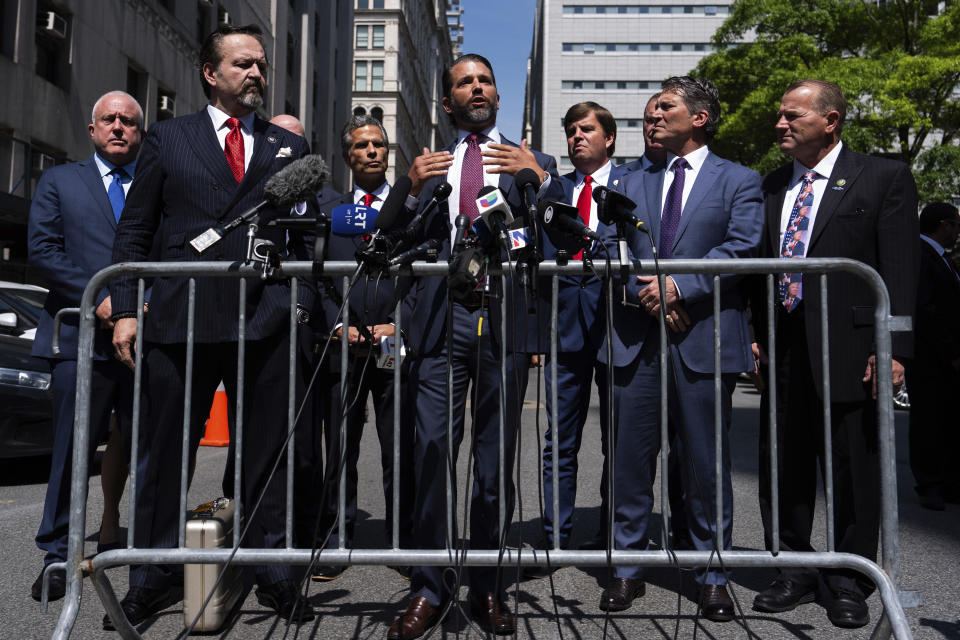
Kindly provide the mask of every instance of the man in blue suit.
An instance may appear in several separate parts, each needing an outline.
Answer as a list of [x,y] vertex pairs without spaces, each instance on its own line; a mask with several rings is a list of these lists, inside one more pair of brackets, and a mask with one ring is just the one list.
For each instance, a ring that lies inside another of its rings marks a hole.
[[[601,281],[586,271],[583,275],[561,277],[559,281],[557,317],[557,427],[553,425],[553,381],[549,347],[545,361],[546,383],[546,410],[549,427],[544,439],[543,466],[544,527],[548,543],[553,547],[555,531],[559,529],[559,546],[566,549],[573,527],[573,514],[577,488],[578,454],[590,403],[592,381],[596,380],[601,400],[601,429],[604,457],[601,485],[600,534],[590,547],[603,545],[608,513],[606,495],[607,477],[606,454],[608,423],[606,396],[606,369],[596,358],[603,339],[605,320]],[[564,116],[563,127],[567,140],[568,154],[576,170],[562,176],[563,202],[576,206],[584,223],[599,234],[612,250],[616,242],[616,229],[600,222],[592,192],[595,185],[614,188],[628,171],[611,163],[616,143],[616,120],[609,110],[594,102],[583,102],[571,106]],[[559,250],[564,250],[570,258],[604,257],[598,245],[582,252],[578,246],[570,246],[563,236],[547,232],[543,241],[544,259],[555,259]],[[559,488],[559,526],[553,523],[553,442],[557,433],[557,460]],[[539,293],[549,310],[551,294],[549,280],[545,279]],[[546,568],[532,567],[524,572],[527,577],[546,576]],[[549,335],[549,313],[544,313],[540,320],[545,320],[542,335]]]
[[[209,105],[198,113],[156,123],[147,134],[135,184],[128,198],[114,246],[114,262],[143,261],[156,238],[161,261],[242,260],[246,254],[246,238],[242,232],[229,233],[200,257],[190,249],[188,242],[211,227],[228,222],[262,201],[266,179],[308,151],[304,138],[259,119],[254,112],[263,104],[265,59],[260,28],[222,26],[207,37],[200,52],[200,76]],[[247,279],[244,388],[237,389],[239,287],[216,278],[196,279],[190,446],[191,467],[213,396],[222,379],[231,403],[244,394],[243,479],[237,490],[246,509],[247,534],[243,544],[257,548],[281,547],[284,542],[285,455],[280,452],[287,432],[281,409],[288,402],[289,282]],[[144,423],[139,454],[136,520],[136,546],[162,548],[177,545],[179,464],[182,434],[187,331],[188,280],[180,276],[155,279],[144,329]],[[177,577],[170,566],[144,565],[130,567],[130,589],[121,604],[127,620],[135,626],[172,602]],[[255,566],[258,601],[285,618],[313,619],[309,603],[300,596],[290,566]],[[122,278],[111,285],[115,326],[113,341],[119,358],[132,367],[136,326],[137,281]],[[283,256],[307,256],[300,234],[262,227],[258,235],[274,242]],[[298,299],[306,308],[313,302],[309,286],[301,286]],[[264,498],[255,516],[250,512],[262,493]],[[273,475],[270,470],[279,454],[279,466]],[[104,628],[115,626],[107,616]]]
[[[53,454],[42,522],[36,537],[37,546],[46,552],[43,566],[66,560],[69,514],[78,341],[78,322],[76,316],[67,316],[61,324],[58,355],[52,350],[53,318],[60,309],[79,306],[86,284],[96,272],[110,265],[113,241],[125,197],[133,178],[142,138],[143,112],[136,100],[120,90],[104,94],[94,105],[89,131],[96,153],[84,161],[52,168],[42,175],[29,213],[29,263],[50,287],[33,346],[32,355],[50,360],[54,424]],[[111,411],[115,409],[121,430],[129,426],[132,395],[132,373],[111,357],[111,298],[106,288],[98,293],[96,315],[100,326],[95,337],[95,359],[91,378],[90,456],[109,427]],[[49,583],[49,601],[65,596],[65,570],[52,570]],[[30,590],[34,600],[41,600],[42,571]]]
[[[721,364],[722,468],[721,487],[715,486],[713,275],[668,275],[662,295],[655,276],[640,276],[626,284],[626,301],[635,301],[637,306],[615,305],[614,327],[615,400],[617,416],[630,416],[630,422],[620,422],[615,450],[614,476],[615,542],[618,549],[643,550],[647,544],[647,527],[653,503],[652,483],[659,445],[660,357],[667,358],[669,414],[676,429],[688,533],[696,550],[731,549],[732,494],[727,433],[732,413],[731,400],[737,373],[754,369],[743,299],[738,290],[738,277],[721,276]],[[651,139],[662,144],[668,151],[666,162],[621,178],[620,189],[638,205],[633,213],[646,224],[662,258],[747,258],[756,256],[763,231],[759,174],[713,155],[706,145],[716,130],[721,109],[717,91],[707,80],[676,76],[664,82],[656,105]],[[733,606],[725,587],[726,575],[715,569],[697,574],[701,609],[708,619],[724,622],[733,618]],[[645,591],[640,568],[620,566],[600,599],[603,610],[624,610]],[[628,239],[633,258],[652,259],[651,243],[634,231]],[[662,302],[666,304],[668,332],[667,352],[660,354],[658,319]],[[715,500],[717,490],[723,497],[723,529],[717,542]]]
[[[409,386],[416,391],[416,492],[414,512],[415,539],[419,548],[452,548],[456,541],[447,538],[446,492],[448,469],[456,466],[455,457],[463,435],[468,384],[472,384],[474,478],[469,531],[471,548],[495,549],[501,547],[501,531],[509,522],[513,507],[512,464],[530,353],[526,332],[533,329],[523,297],[531,295],[509,279],[501,291],[497,277],[491,277],[492,291],[469,290],[449,304],[445,278],[419,278],[402,323],[410,346],[418,355],[411,365]],[[554,159],[506,140],[495,125],[499,101],[491,63],[478,54],[465,54],[444,72],[442,106],[458,128],[458,140],[444,151],[423,154],[413,163],[411,193],[422,200],[444,176],[453,188],[449,197],[424,223],[424,235],[442,241],[439,259],[449,259],[456,234],[455,221],[459,215],[477,218],[477,191],[485,186],[499,187],[517,219],[526,215],[513,175],[527,167],[540,177],[540,196],[554,189],[559,197]],[[408,640],[419,637],[439,621],[444,608],[457,593],[443,567],[413,567],[411,579],[411,598],[408,608],[391,626],[387,638]],[[496,568],[470,570],[470,613],[485,631],[500,634],[512,634],[516,625],[505,599],[505,584]],[[503,522],[499,513],[499,447],[504,447],[505,511]],[[452,448],[455,460],[448,460],[447,393],[453,397]],[[501,401],[505,416],[502,444],[499,436]],[[502,314],[507,313],[507,335],[501,335],[500,326]],[[454,387],[447,389],[448,354]],[[501,364],[506,369],[506,385],[501,385]],[[501,363],[501,348],[505,343],[507,358]],[[493,248],[492,260],[502,258]],[[447,325],[448,309],[453,322]]]

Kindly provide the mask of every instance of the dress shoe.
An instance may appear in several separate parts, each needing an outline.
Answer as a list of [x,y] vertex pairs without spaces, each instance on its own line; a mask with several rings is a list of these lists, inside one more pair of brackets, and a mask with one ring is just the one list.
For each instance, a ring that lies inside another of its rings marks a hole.
[[345,571],[347,567],[343,565],[328,565],[326,566],[318,566],[314,568],[311,575],[311,580],[319,582],[331,581],[340,577]]
[[614,578],[605,590],[602,592],[599,607],[602,611],[610,611],[614,612],[628,609],[635,598],[642,597],[645,593],[645,584],[643,580],[639,578]]
[[315,612],[308,600],[300,594],[297,583],[291,580],[284,580],[268,585],[258,586],[256,593],[257,601],[262,605],[273,609],[279,618],[293,622],[307,622],[315,619]]
[[425,597],[418,597],[411,600],[406,611],[391,625],[387,635],[387,640],[411,640],[421,637],[440,621],[440,615],[443,607],[433,607]]
[[860,593],[847,590],[840,590],[834,594],[827,611],[828,618],[834,626],[842,628],[859,628],[869,624],[869,611],[864,598]]
[[478,595],[471,593],[469,599],[471,616],[485,632],[497,635],[512,635],[515,631],[515,618],[509,607],[497,594],[489,593]]
[[[144,621],[165,608],[172,602],[170,589],[161,588],[131,587],[120,603],[120,607],[131,626],[136,627]],[[115,626],[109,616],[105,615],[103,619],[103,630],[115,630]]]
[[775,613],[790,611],[799,605],[815,601],[815,588],[799,583],[788,578],[779,577],[768,587],[756,596],[753,603],[753,609],[757,611]]
[[707,619],[716,622],[727,622],[733,619],[735,614],[734,606],[725,586],[726,585],[704,585],[700,587],[699,602],[703,616]]
[[[65,569],[51,569],[48,581],[48,602],[52,602],[60,599],[64,597],[66,588],[66,576]],[[44,571],[42,569],[31,588],[31,597],[38,602],[42,600],[42,583]]]

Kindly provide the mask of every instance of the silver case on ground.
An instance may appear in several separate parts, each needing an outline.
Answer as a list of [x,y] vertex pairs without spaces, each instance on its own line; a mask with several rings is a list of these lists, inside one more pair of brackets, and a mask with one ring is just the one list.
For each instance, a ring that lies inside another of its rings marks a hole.
[[[190,548],[214,549],[221,548],[231,548],[234,517],[234,501],[228,498],[220,498],[201,505],[186,514],[185,547]],[[243,591],[242,567],[230,566],[195,627],[193,632],[210,632],[218,630],[226,620]],[[187,629],[199,612],[211,589],[222,571],[222,564],[185,564],[184,569],[184,624]]]

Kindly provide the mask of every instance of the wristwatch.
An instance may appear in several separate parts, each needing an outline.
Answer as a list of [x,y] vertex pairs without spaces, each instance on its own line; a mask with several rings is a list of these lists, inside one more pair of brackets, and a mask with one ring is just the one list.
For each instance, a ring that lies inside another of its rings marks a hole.
[[302,325],[307,324],[310,320],[310,314],[306,307],[302,306],[298,304],[296,309],[297,323],[298,325]]

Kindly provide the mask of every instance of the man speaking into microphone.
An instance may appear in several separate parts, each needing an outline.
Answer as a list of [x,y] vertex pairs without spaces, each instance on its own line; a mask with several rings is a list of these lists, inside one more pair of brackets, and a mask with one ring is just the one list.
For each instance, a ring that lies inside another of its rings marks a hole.
[[[149,129],[138,163],[137,179],[127,197],[113,248],[113,262],[144,261],[155,242],[161,261],[244,260],[247,242],[244,231],[216,232],[263,201],[266,182],[275,173],[308,151],[305,139],[260,119],[254,112],[263,105],[266,61],[259,27],[222,25],[206,38],[200,52],[200,81],[210,103],[200,112],[157,123]],[[216,278],[196,278],[190,437],[190,467],[218,384],[222,379],[231,404],[243,393],[243,478],[236,495],[241,498],[248,527],[243,546],[278,549],[284,545],[285,455],[272,477],[270,471],[287,433],[282,415],[288,399],[289,282],[248,279],[246,283],[245,368],[244,388],[237,389],[239,287],[237,282]],[[143,418],[137,474],[136,548],[177,546],[181,448],[188,331],[188,278],[164,277],[153,280],[150,313],[145,316],[143,366]],[[133,565],[130,572],[130,588],[120,605],[129,623],[136,626],[175,600],[175,585],[182,580],[169,565]],[[257,600],[284,618],[313,619],[311,604],[299,596],[290,566],[256,566]],[[138,287],[135,279],[120,279],[111,286],[115,326],[113,341],[119,360],[133,367]],[[260,236],[274,241],[284,258],[295,252],[305,260],[300,234],[262,227]],[[202,235],[211,239],[200,257],[189,243]],[[299,287],[299,301],[311,304],[308,286]],[[251,512],[258,496],[266,492],[256,515]],[[104,628],[113,628],[115,622],[105,617]]]
[[[415,391],[416,421],[416,492],[414,518],[417,548],[447,548],[446,521],[447,453],[447,392],[453,398],[452,448],[455,456],[463,435],[465,406],[469,385],[473,418],[474,480],[469,530],[471,548],[499,548],[501,529],[509,521],[513,506],[512,464],[515,437],[527,375],[528,350],[524,327],[533,327],[522,302],[524,295],[509,278],[506,292],[499,289],[499,276],[490,277],[490,286],[462,293],[449,310],[452,321],[448,326],[448,291],[444,278],[424,277],[417,281],[403,325],[417,357],[411,364],[409,387]],[[504,139],[495,123],[500,102],[490,61],[474,53],[458,58],[442,75],[442,106],[458,129],[458,139],[443,151],[425,152],[415,160],[411,169],[412,195],[431,194],[436,183],[444,179],[453,187],[449,198],[424,220],[422,237],[443,241],[439,260],[449,259],[457,239],[457,217],[463,214],[473,222],[479,217],[478,194],[485,187],[495,187],[507,202],[514,218],[524,218],[527,212],[514,176],[523,169],[533,170],[540,181],[539,197],[555,189],[554,197],[562,196],[554,159]],[[407,610],[390,626],[388,639],[418,638],[439,621],[443,610],[455,593],[443,567],[413,567],[411,579],[411,599]],[[494,568],[472,568],[469,573],[471,615],[486,632],[512,634],[516,623],[505,601],[505,583]],[[505,398],[504,451],[506,523],[499,520],[500,399]],[[506,381],[501,388],[501,347],[506,344]],[[501,314],[507,313],[507,335],[500,335]],[[447,389],[448,361],[452,372],[453,388]],[[491,249],[491,259],[500,261],[500,250]],[[483,198],[492,204],[493,191]]]

